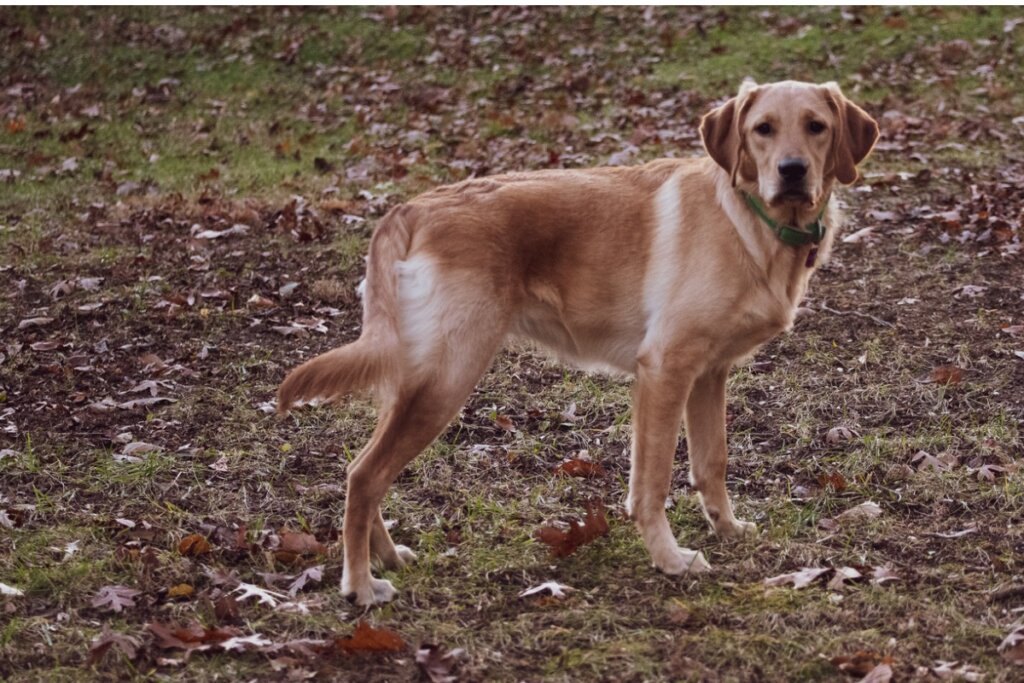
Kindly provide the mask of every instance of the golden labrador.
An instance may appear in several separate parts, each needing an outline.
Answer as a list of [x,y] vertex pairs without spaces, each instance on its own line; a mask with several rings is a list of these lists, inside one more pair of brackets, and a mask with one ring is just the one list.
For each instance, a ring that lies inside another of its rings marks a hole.
[[518,173],[466,181],[432,190],[389,212],[376,229],[370,245],[364,293],[363,331],[358,341],[314,358],[291,372],[278,390],[278,409],[285,414],[297,401],[335,400],[353,391],[374,390],[379,406],[379,422],[368,444],[348,467],[342,591],[361,605],[387,601],[396,593],[391,583],[371,576],[371,552],[386,568],[400,567],[416,555],[391,541],[378,506],[399,472],[447,427],[509,334],[530,337],[568,361],[634,374],[633,438],[627,507],[657,568],[672,575],[709,569],[702,553],[679,547],[664,512],[681,422],[685,420],[693,485],[714,532],[727,538],[755,532],[754,525],[735,518],[726,488],[725,384],[732,365],[790,326],[813,269],[826,259],[840,223],[832,195],[835,182],[851,184],[879,134],[875,120],[844,97],[836,83],[820,85],[788,81],[766,85],[746,81],[735,98],[704,116],[700,129],[709,158],[659,160],[641,166]]

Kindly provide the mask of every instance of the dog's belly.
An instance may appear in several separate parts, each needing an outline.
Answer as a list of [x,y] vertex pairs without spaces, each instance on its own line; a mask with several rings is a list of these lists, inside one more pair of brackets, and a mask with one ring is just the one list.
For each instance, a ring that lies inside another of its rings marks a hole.
[[532,340],[551,352],[561,360],[586,370],[619,373],[633,373],[636,367],[638,350],[642,339],[642,330],[634,330],[620,321],[606,320],[601,324],[596,324],[592,321],[569,321],[554,307],[539,301],[533,301],[523,306],[515,318],[510,331],[514,335]]

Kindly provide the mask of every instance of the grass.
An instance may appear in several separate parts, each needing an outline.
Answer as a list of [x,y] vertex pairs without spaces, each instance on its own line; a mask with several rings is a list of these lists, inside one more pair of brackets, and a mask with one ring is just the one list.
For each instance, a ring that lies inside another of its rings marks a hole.
[[[10,680],[245,680],[311,673],[333,680],[392,680],[417,676],[412,649],[425,642],[467,650],[456,671],[467,680],[639,680],[818,681],[844,677],[829,659],[863,650],[890,657],[900,681],[940,660],[965,662],[999,682],[1020,676],[996,651],[1024,604],[994,592],[1020,585],[1024,475],[1020,469],[1024,374],[1020,337],[1004,330],[1020,323],[1019,259],[996,242],[957,241],[962,228],[981,231],[1003,219],[1019,243],[1022,205],[1012,192],[1023,144],[1012,120],[1024,106],[1017,8],[969,8],[523,9],[120,9],[10,8],[1,14],[0,168],[21,173],[0,191],[0,505],[13,527],[0,529],[0,581],[26,593],[0,603],[0,676]],[[629,381],[568,370],[518,342],[501,354],[448,431],[402,474],[383,507],[396,541],[414,547],[420,560],[404,571],[384,573],[401,591],[397,602],[363,613],[339,595],[344,468],[373,430],[374,413],[365,401],[308,410],[283,423],[262,409],[289,366],[358,335],[360,314],[355,292],[372,226],[389,207],[439,183],[506,170],[597,165],[632,143],[638,160],[700,153],[696,122],[746,77],[833,80],[882,121],[883,137],[859,185],[843,193],[852,228],[875,225],[874,238],[840,247],[812,284],[806,316],[732,375],[729,386],[730,491],[740,514],[762,529],[757,540],[725,544],[711,535],[686,482],[685,445],[681,444],[668,516],[682,544],[703,550],[717,571],[704,579],[657,575],[622,508],[628,474]],[[232,626],[279,642],[346,635],[360,618],[397,631],[410,646],[403,654],[287,662],[256,653],[200,653],[170,665],[144,628],[149,622]],[[218,616],[212,604],[223,592],[209,572],[231,570],[247,583],[323,563],[324,580],[301,591],[310,614],[285,613],[247,602],[237,618]],[[599,498],[607,505],[610,534],[556,561],[533,538],[539,526],[581,515],[584,502]],[[884,585],[765,589],[764,579],[806,566],[891,566],[901,579]],[[266,533],[303,529],[328,545],[327,554],[289,564],[265,544]],[[90,644],[106,628],[141,639],[138,655],[88,661]],[[116,615],[90,605],[96,589],[121,584],[140,591],[136,606]],[[553,468],[582,449],[606,467],[596,480],[554,477]],[[551,579],[576,588],[566,601],[518,599],[520,591]],[[174,403],[120,410],[109,406],[150,394],[131,390],[146,379]],[[199,558],[181,557],[177,543],[193,532],[209,536],[214,550]],[[138,462],[117,462],[126,435],[161,447]],[[840,514],[868,500],[881,506],[880,517],[832,523]],[[949,386],[926,381],[934,367],[962,367],[963,381]],[[958,463],[947,470],[917,469],[911,459],[920,451]],[[55,283],[101,277],[98,287],[52,295]],[[193,235],[238,224],[250,232],[208,241]],[[928,215],[957,208],[963,218],[955,229]],[[329,332],[280,333],[313,318]],[[193,584],[192,598],[168,598],[170,587]],[[22,319],[54,317],[43,327],[18,329]],[[242,526],[250,549],[240,552],[230,541]],[[989,481],[978,475],[982,466],[1006,468]],[[988,287],[973,298],[958,289],[967,284]],[[288,214],[296,194],[307,209]],[[828,438],[841,425],[851,438]]]

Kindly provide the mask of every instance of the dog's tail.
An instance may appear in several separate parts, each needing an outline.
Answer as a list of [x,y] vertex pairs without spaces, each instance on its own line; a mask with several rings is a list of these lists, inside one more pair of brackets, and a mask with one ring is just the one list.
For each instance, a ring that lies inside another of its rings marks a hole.
[[296,402],[318,399],[330,403],[352,393],[367,391],[386,392],[396,385],[400,371],[400,353],[398,283],[396,264],[406,258],[410,247],[410,233],[404,207],[396,207],[381,220],[371,240],[363,298],[363,331],[355,342],[319,355],[292,370],[277,391],[277,411],[285,415]]

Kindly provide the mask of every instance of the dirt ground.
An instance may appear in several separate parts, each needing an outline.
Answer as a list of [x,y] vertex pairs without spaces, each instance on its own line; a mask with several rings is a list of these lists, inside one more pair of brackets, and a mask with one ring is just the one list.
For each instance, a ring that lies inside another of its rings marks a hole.
[[[1019,8],[559,9],[0,9],[0,590],[0,675],[8,680],[596,680],[793,681],[856,680],[885,664],[895,680],[1019,681],[1024,674],[1024,257],[1020,248],[1024,215],[1024,15]],[[701,578],[656,574],[622,507],[628,470],[629,381],[566,369],[519,342],[503,352],[449,430],[399,478],[384,507],[395,538],[420,554],[415,566],[385,574],[401,591],[393,604],[363,612],[339,595],[344,468],[373,429],[373,410],[364,401],[273,416],[274,388],[295,363],[358,337],[362,257],[375,222],[391,207],[437,184],[509,170],[640,163],[657,157],[700,155],[699,118],[747,77],[837,82],[880,121],[883,136],[857,184],[841,192],[849,223],[830,263],[816,274],[796,327],[734,372],[729,384],[730,488],[740,516],[759,523],[757,539],[727,544],[710,534],[686,481],[686,442],[680,442],[669,516],[682,544],[703,550],[716,571]],[[610,531],[561,559],[535,538],[539,528],[581,518],[596,500]],[[573,587],[564,598],[519,594],[548,580]],[[589,476],[557,476],[559,465],[583,459]]]

